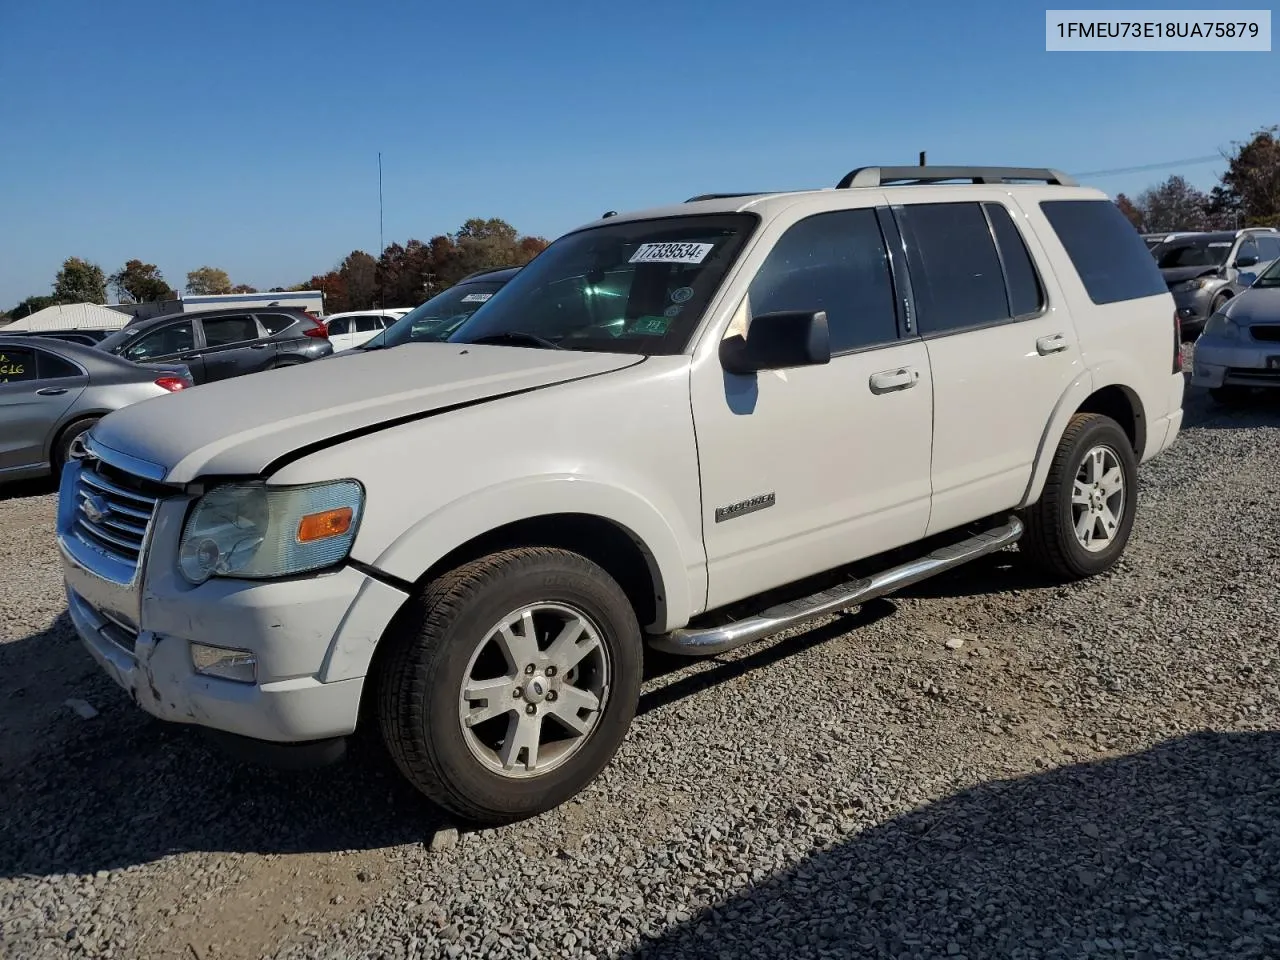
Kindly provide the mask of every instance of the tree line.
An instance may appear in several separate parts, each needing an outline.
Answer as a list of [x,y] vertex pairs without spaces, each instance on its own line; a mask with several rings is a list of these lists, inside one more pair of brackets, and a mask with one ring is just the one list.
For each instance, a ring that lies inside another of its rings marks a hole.
[[[323,290],[326,311],[330,313],[378,307],[415,307],[473,272],[486,269],[525,264],[549,245],[545,238],[523,235],[501,218],[467,220],[457,232],[435,236],[425,242],[415,239],[387,246],[378,257],[357,248],[331,269],[292,286],[270,288],[269,292]],[[79,257],[68,257],[54,278],[51,294],[27,297],[6,314],[15,320],[52,305],[79,303],[106,304],[109,289],[114,291],[120,303],[141,303],[176,299],[178,295],[156,264],[132,258],[110,276],[99,265]],[[249,284],[233,284],[226,270],[204,265],[186,274],[185,293],[199,295],[260,292]]]
[[1276,138],[1280,127],[1272,126],[1255,132],[1247,141],[1233,143],[1232,149],[1223,155],[1228,164],[1218,183],[1207,193],[1192,186],[1182,177],[1174,175],[1132,199],[1122,193],[1115,196],[1115,203],[1140,232],[1231,230],[1255,226],[1280,226],[1280,138]]

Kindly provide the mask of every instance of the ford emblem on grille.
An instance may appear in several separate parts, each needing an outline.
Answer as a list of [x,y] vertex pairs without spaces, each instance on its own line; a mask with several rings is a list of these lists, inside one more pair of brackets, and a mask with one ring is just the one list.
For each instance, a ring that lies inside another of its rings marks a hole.
[[82,493],[81,508],[91,522],[100,523],[111,511],[109,504],[102,498],[94,494]]

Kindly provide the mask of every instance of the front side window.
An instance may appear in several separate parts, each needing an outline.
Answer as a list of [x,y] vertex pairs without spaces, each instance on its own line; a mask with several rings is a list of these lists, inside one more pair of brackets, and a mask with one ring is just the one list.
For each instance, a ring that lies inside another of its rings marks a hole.
[[327,325],[327,331],[330,336],[341,335],[347,334],[351,332],[351,318],[347,317],[340,317],[330,321]]
[[566,349],[661,355],[683,352],[707,305],[759,220],[751,214],[683,216],[611,223],[563,236],[522,269],[502,290],[480,308],[448,338],[453,343],[490,342],[529,346],[531,336]]
[[925,336],[1007,320],[1011,316],[1000,261],[986,217],[980,203],[930,203],[895,208],[902,229],[920,333]]
[[202,321],[207,346],[216,347],[256,340],[259,335],[255,320],[250,316],[233,316],[207,319]]
[[836,354],[897,339],[894,296],[885,244],[873,209],[855,209],[814,215],[795,224],[777,241],[750,285],[748,293],[751,317],[783,311],[826,312],[832,353]]
[[1261,259],[1258,245],[1252,240],[1245,240],[1240,246],[1235,257],[1238,260],[1250,257],[1257,259]]
[[166,326],[137,336],[119,355],[135,362],[144,362],[151,359],[166,357],[193,350],[195,346],[193,328],[190,321]]
[[0,344],[0,385],[11,383],[18,383],[36,380],[37,374],[35,352],[27,348],[9,347]]
[[1260,288],[1269,288],[1280,287],[1280,259],[1277,259],[1258,276],[1253,286]]

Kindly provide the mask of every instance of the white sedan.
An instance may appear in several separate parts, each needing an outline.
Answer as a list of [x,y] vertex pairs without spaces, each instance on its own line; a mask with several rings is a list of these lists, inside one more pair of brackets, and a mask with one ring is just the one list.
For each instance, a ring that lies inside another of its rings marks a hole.
[[1235,403],[1246,399],[1255,387],[1280,387],[1280,260],[1276,260],[1261,273],[1249,288],[1232,299],[1208,320],[1203,332],[1195,343],[1192,384],[1209,388],[1215,400],[1225,403]]
[[353,348],[366,342],[407,314],[411,308],[390,308],[346,312],[329,315],[323,319],[329,338],[333,345],[334,352]]

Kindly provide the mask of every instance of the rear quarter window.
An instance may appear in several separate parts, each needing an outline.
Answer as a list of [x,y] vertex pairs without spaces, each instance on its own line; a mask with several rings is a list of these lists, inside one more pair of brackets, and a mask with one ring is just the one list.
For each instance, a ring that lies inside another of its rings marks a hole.
[[268,335],[272,336],[282,332],[297,322],[298,318],[285,315],[275,314],[260,314],[258,318],[266,330]]
[[1139,234],[1114,204],[1108,200],[1081,200],[1041,201],[1040,208],[1063,245],[1091,300],[1099,305],[1144,298],[1166,293],[1168,289],[1152,256]]

